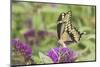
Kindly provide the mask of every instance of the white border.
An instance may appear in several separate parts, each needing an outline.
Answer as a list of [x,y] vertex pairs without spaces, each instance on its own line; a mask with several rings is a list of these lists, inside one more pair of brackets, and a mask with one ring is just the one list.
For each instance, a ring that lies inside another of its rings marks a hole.
[[[0,67],[8,67],[10,63],[10,1],[8,0],[1,0],[0,5]],[[61,67],[83,67],[87,66],[88,67],[88,66],[93,67],[98,67],[100,64],[100,29],[99,31],[100,27],[99,24],[100,26],[100,11],[99,2],[100,4],[99,0],[30,0],[31,1],[35,1],[39,2],[37,1],[45,2],[49,2],[60,3],[64,3],[79,4],[94,5],[96,5],[97,11],[96,10],[97,14],[97,17],[96,15],[97,21],[97,28],[96,26],[97,30],[97,46],[96,44],[97,48],[97,62],[91,62],[77,63],[62,64],[48,65],[40,65],[36,67],[42,66],[40,67],[58,67],[56,66]],[[26,66],[29,67],[33,67],[31,66]],[[28,1],[30,1],[28,0],[26,0]]]
[[35,1],[40,2],[38,1],[43,2],[49,2],[60,3],[64,3],[77,4],[82,4],[91,5],[95,5],[96,3],[96,1],[94,0],[18,0],[21,1]]
[[0,2],[0,67],[5,67],[11,65],[9,64],[10,62],[10,1],[8,0],[2,0],[2,2]]

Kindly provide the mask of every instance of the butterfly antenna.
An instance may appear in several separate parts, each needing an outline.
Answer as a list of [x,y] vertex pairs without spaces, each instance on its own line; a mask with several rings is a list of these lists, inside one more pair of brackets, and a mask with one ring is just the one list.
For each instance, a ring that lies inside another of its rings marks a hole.
[[79,35],[81,36],[87,33],[85,32],[83,32]]

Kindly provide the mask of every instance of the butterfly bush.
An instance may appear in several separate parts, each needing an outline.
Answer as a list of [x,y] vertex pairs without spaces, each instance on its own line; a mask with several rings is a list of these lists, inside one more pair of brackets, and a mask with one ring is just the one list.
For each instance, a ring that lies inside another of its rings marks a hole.
[[19,52],[23,55],[25,59],[30,59],[32,55],[32,50],[31,46],[30,48],[28,44],[24,43],[23,43],[17,39],[15,39],[11,41],[12,46]]
[[48,50],[47,56],[48,56],[52,59],[54,63],[64,63],[62,62],[66,63],[64,62],[69,63],[70,62],[74,62],[77,57],[77,53],[66,47],[61,47],[57,48],[54,48],[49,51]]

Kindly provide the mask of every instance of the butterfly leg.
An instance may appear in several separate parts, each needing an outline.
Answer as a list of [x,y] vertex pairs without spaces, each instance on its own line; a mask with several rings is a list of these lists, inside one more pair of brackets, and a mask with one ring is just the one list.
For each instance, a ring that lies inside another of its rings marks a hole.
[[60,43],[62,47],[67,47],[65,43],[61,40],[59,40],[58,43]]

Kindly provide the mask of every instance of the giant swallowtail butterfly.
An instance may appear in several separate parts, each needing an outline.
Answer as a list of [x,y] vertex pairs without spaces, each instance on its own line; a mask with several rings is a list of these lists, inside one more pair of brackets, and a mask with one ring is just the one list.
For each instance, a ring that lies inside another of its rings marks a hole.
[[61,40],[66,43],[68,43],[72,42],[70,43],[74,42],[78,42],[79,41],[81,37],[84,33],[79,33],[81,32],[77,30],[72,24],[71,17],[72,17],[72,13],[73,12],[69,11],[66,13],[61,13],[59,17],[58,16],[57,25],[57,29],[58,39]]

